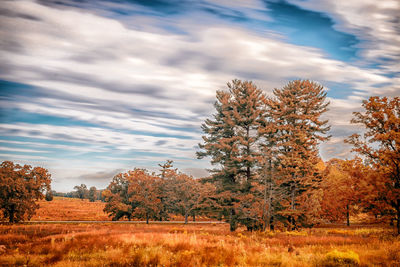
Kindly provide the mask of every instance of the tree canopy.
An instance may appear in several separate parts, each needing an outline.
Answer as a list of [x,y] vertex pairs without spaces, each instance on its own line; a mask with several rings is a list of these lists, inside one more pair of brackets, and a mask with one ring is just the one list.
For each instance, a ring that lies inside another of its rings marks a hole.
[[50,191],[51,177],[50,173],[45,169],[41,167],[32,167],[28,165],[21,166],[10,161],[3,161],[0,166],[0,205],[1,217],[8,220],[10,222],[16,222],[24,220],[26,218],[29,220],[39,206],[36,201],[44,198],[44,193]]

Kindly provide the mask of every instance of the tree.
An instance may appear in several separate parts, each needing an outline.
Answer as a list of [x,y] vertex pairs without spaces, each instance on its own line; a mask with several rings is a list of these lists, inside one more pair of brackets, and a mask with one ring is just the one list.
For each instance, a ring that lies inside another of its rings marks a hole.
[[391,99],[384,97],[370,97],[369,100],[363,101],[362,107],[364,108],[364,112],[354,112],[354,117],[351,121],[351,123],[364,125],[365,131],[363,135],[355,134],[349,137],[346,141],[354,146],[353,151],[364,157],[366,163],[372,167],[379,175],[374,182],[376,193],[377,191],[376,203],[380,202],[386,204],[386,209],[397,221],[397,231],[400,235],[400,97],[395,97]]
[[80,186],[78,185],[73,188],[76,190],[75,194],[82,200],[86,198],[88,194],[88,190],[86,185],[85,184],[81,184]]
[[128,171],[127,176],[129,182],[128,187],[129,202],[130,201],[133,208],[132,215],[137,218],[141,219],[145,219],[148,225],[150,218],[157,219],[160,212],[162,208],[161,203],[160,197],[159,186],[160,178],[156,176],[149,174],[146,170],[142,169],[135,169],[132,171]]
[[265,106],[265,94],[251,82],[247,81],[234,80],[227,84],[229,91],[217,91],[216,96],[217,100],[214,105],[216,112],[213,116],[215,120],[207,119],[202,126],[202,130],[206,134],[203,138],[203,144],[199,144],[200,150],[197,154],[198,158],[211,157],[211,164],[218,167],[212,170],[215,179],[220,181],[218,192],[230,191],[230,196],[222,201],[226,206],[229,211],[226,215],[230,223],[232,232],[237,226],[238,215],[235,208],[234,202],[240,202],[241,194],[248,194],[250,190],[252,182],[257,176],[257,162],[260,158],[259,149],[259,137],[258,129],[264,120]]
[[323,216],[332,221],[339,221],[345,219],[348,227],[350,224],[350,215],[357,213],[356,205],[360,204],[363,193],[361,188],[363,184],[359,181],[364,175],[359,166],[361,163],[359,159],[347,160],[333,159],[328,162],[323,174],[323,179],[321,186],[323,193],[323,197],[321,203]]
[[213,170],[217,175],[222,177],[229,183],[250,182],[255,174],[252,170],[256,165],[257,160],[259,159],[258,146],[259,135],[257,131],[264,117],[265,110],[264,93],[251,82],[247,81],[234,80],[227,84],[229,91],[217,91],[217,100],[214,105],[217,112],[214,116],[214,120],[207,119],[202,125],[202,129],[206,135],[202,137],[205,144],[199,144],[199,147],[204,150],[197,152],[199,158],[210,156],[212,165],[217,165],[220,167]]
[[215,194],[215,188],[212,184],[208,183],[201,184],[196,180],[194,178],[183,173],[176,173],[175,171],[175,175],[169,180],[168,184],[168,188],[169,196],[168,200],[171,211],[181,214],[185,219],[185,224],[189,223],[188,222],[188,216],[196,210],[203,208],[207,208],[213,206],[214,202],[212,198]]
[[311,211],[317,207],[306,204],[315,196],[311,190],[319,187],[320,175],[316,167],[320,160],[318,152],[318,144],[329,139],[326,135],[330,128],[327,120],[321,120],[321,115],[327,111],[326,93],[321,85],[307,80],[296,80],[289,83],[281,89],[276,89],[273,91],[274,97],[267,100],[269,114],[275,128],[274,142],[278,150],[276,158],[277,163],[277,177],[276,181],[280,188],[282,199],[281,204],[283,209],[279,213],[286,217],[291,229],[296,228],[296,222],[300,218],[305,224],[310,220],[309,215],[313,216]]
[[126,217],[130,220],[132,218],[145,219],[148,224],[150,219],[157,219],[162,207],[161,204],[159,190],[159,183],[161,179],[154,175],[149,174],[145,169],[135,169],[133,171],[129,171],[125,173],[121,173],[115,176],[109,186],[103,192],[103,196],[107,203],[104,211],[113,216],[113,220],[118,220],[121,218]]
[[102,193],[102,197],[107,204],[104,209],[104,212],[109,213],[109,216],[112,216],[112,220],[115,221],[125,217],[129,220],[131,220],[134,207],[133,208],[132,204],[129,199],[128,188],[129,184],[128,175],[121,173],[114,176],[111,182],[108,186]]
[[167,201],[169,192],[166,188],[167,186],[168,188],[169,179],[176,173],[176,169],[172,169],[173,167],[173,162],[172,160],[168,160],[163,164],[158,164],[161,168],[160,173],[160,177],[161,179],[158,184],[159,184],[159,191],[160,195],[161,207],[160,213],[158,218],[160,221],[165,220],[165,221],[169,220],[168,208],[167,204],[168,200]]
[[51,176],[46,169],[39,167],[32,168],[31,166],[27,165],[22,166],[9,161],[3,161],[0,166],[0,209],[2,213],[2,217],[7,219],[12,223],[20,221],[27,217],[29,220],[39,206],[35,201],[44,198],[43,192],[50,191]]
[[51,191],[47,191],[45,195],[45,200],[48,201],[52,201],[54,197],[53,195],[53,191],[49,190]]
[[90,187],[89,191],[88,196],[90,202],[95,202],[97,198],[97,188],[95,186],[91,186],[93,187]]

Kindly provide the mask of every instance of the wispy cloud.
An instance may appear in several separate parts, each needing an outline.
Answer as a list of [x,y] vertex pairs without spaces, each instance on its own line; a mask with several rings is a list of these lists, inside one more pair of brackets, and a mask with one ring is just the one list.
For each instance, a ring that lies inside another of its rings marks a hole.
[[195,155],[196,146],[201,140],[200,124],[214,112],[215,91],[225,87],[225,83],[234,78],[251,79],[269,94],[273,88],[283,86],[289,79],[306,78],[318,81],[327,87],[331,105],[326,117],[332,122],[333,141],[321,147],[321,153],[325,159],[336,156],[345,157],[349,149],[340,141],[358,128],[350,126],[351,112],[360,108],[361,100],[371,95],[396,95],[400,94],[399,79],[400,45],[399,32],[394,19],[399,10],[398,2],[388,0],[376,2],[352,1],[288,1],[300,8],[311,10],[322,17],[329,17],[326,27],[334,27],[335,32],[343,32],[358,39],[356,60],[337,60],[328,51],[313,45],[296,45],[283,33],[272,27],[275,18],[269,12],[268,1],[222,1],[181,2],[179,8],[168,2],[161,6],[143,2],[75,1],[4,1],[0,13],[0,79],[31,86],[19,94],[6,90],[0,99],[3,114],[0,121],[0,132],[6,153],[0,157],[25,160],[41,157],[55,171],[57,184],[71,175],[64,174],[66,158],[78,166],[72,176],[79,177],[84,165],[96,174],[96,167],[100,172],[131,167],[130,157],[142,166],[150,167],[169,158],[174,158],[178,167],[200,173],[197,169],[210,167],[207,160],[197,161]]

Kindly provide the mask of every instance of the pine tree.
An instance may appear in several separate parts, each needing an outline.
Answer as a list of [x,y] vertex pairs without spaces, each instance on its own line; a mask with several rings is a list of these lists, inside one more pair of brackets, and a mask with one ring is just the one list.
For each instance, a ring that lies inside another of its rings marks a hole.
[[285,196],[282,202],[283,209],[280,213],[286,217],[291,228],[295,228],[296,221],[299,217],[306,221],[306,206],[302,207],[312,196],[310,189],[317,187],[320,180],[319,172],[315,167],[320,160],[318,152],[318,143],[328,140],[329,136],[326,135],[330,128],[327,120],[321,120],[321,115],[327,111],[326,93],[321,85],[307,80],[296,80],[289,83],[281,89],[276,89],[273,91],[274,97],[267,100],[271,117],[276,129],[275,140],[279,153],[277,157],[278,165],[278,183],[283,196]]
[[[228,206],[228,213],[224,215],[230,217],[231,226],[231,230],[235,230],[238,218],[243,218],[243,216],[238,214],[236,207],[240,206],[240,199],[247,198],[243,196],[249,193],[253,182],[257,177],[257,163],[261,156],[259,147],[260,139],[258,129],[263,123],[265,112],[265,94],[251,82],[247,81],[234,80],[227,84],[229,91],[217,91],[217,100],[214,106],[217,112],[213,115],[214,120],[207,119],[201,127],[206,135],[203,138],[204,143],[198,146],[203,150],[197,153],[198,157],[202,158],[207,156],[211,157],[211,163],[218,166],[213,170],[215,179],[219,182],[220,186],[219,192],[230,191],[230,194],[223,193],[223,199],[224,205]],[[243,223],[248,220],[242,220]]]

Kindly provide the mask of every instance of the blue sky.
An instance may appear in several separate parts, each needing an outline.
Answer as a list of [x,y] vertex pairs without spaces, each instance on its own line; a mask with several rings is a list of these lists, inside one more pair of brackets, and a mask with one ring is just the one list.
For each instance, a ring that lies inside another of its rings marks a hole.
[[372,95],[400,96],[400,46],[399,23],[400,5],[397,0],[374,1],[370,0],[322,1],[315,0],[261,1],[256,0],[176,1],[159,0],[115,1],[78,1],[74,0],[2,1],[0,12],[0,160],[10,160],[48,168],[52,174],[54,190],[69,191],[78,183],[105,188],[115,173],[141,166],[155,172],[159,163],[172,159],[178,168],[197,177],[204,176],[210,166],[207,159],[199,160],[194,156],[202,134],[200,124],[212,114],[216,90],[225,88],[225,84],[234,78],[252,80],[268,94],[293,79],[310,79],[320,82],[328,91],[330,110],[326,115],[332,126],[332,139],[321,147],[320,152],[323,159],[350,157],[350,148],[343,143],[343,138],[362,129],[349,123],[354,111],[360,110],[361,101]]

